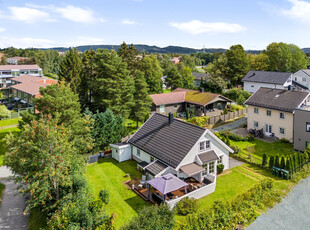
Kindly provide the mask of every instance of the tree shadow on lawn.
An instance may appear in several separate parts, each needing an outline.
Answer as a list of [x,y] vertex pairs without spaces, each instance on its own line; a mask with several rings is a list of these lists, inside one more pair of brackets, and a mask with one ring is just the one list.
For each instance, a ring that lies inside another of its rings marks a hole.
[[124,200],[130,207],[137,212],[142,209],[142,208],[146,206],[150,206],[151,204],[148,202],[144,200],[139,196],[137,194],[133,197],[129,198],[125,200]]
[[136,178],[140,178],[142,177],[142,173],[137,169],[137,162],[133,160],[128,160],[123,162],[119,162],[112,158],[102,158],[98,160],[98,163],[101,164],[107,163],[111,163],[117,167],[126,174],[129,174],[132,179]]

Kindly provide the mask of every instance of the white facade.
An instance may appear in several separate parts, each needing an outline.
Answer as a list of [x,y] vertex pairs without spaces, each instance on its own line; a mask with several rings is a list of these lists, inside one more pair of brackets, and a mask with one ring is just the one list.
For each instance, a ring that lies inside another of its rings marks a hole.
[[257,82],[251,82],[245,81],[244,84],[244,90],[249,92],[252,93],[256,92],[260,87],[272,88],[279,89],[285,89],[285,86],[284,85],[276,84],[263,83]]
[[[308,88],[309,89],[310,89],[310,79],[309,75],[304,72],[303,70],[300,70],[298,71],[292,75],[292,80]],[[307,92],[310,92],[310,90],[304,90]]]
[[[181,162],[175,169],[170,166],[161,172],[154,176],[156,177],[161,176],[170,173],[177,174],[181,178],[186,178],[189,176],[180,170],[180,167],[194,162],[206,168],[205,174],[199,173],[193,176],[197,181],[202,181],[205,176],[210,174],[216,177],[218,160],[212,161],[207,163],[203,165],[198,156],[200,154],[207,151],[213,150],[216,154],[221,160],[225,170],[229,168],[229,153],[233,151],[224,143],[210,131],[206,130],[202,136],[198,140],[191,149]],[[120,162],[131,159],[135,159],[138,163],[144,161],[148,163],[154,162],[157,159],[151,155],[135,146],[129,144],[119,145],[111,144],[112,150],[112,157],[116,160]],[[199,147],[200,146],[200,142],[204,142],[210,140],[210,147],[201,151]],[[214,171],[209,173],[209,164],[214,163]]]

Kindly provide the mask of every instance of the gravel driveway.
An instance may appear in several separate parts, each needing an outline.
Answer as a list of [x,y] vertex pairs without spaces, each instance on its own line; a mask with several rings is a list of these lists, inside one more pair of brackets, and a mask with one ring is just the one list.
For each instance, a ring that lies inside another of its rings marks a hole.
[[244,117],[242,118],[227,124],[217,127],[211,130],[217,132],[227,130],[232,130],[238,128],[243,124],[247,123],[247,117]]
[[310,222],[309,218],[310,214],[310,197],[309,193],[310,189],[310,176],[308,178],[300,182],[281,202],[273,208],[267,211],[267,213],[263,214],[254,221],[247,229],[250,230],[260,230],[271,229],[292,230],[290,229],[299,230],[310,229]]
[[0,206],[0,229],[15,230],[27,230],[28,222],[28,215],[22,215],[25,208],[25,203],[26,199],[20,194],[16,190],[17,185],[10,181],[7,177],[12,175],[10,170],[6,167],[0,167],[0,182],[5,185],[5,188],[2,195],[2,200]]

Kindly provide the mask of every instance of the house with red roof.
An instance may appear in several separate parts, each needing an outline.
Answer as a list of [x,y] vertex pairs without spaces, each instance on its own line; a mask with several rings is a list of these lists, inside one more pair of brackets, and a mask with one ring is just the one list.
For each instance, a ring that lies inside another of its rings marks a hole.
[[19,101],[23,104],[33,105],[33,101],[36,97],[40,96],[40,91],[39,93],[41,87],[45,87],[52,84],[56,84],[59,82],[58,81],[45,78],[37,76],[28,75],[25,75],[21,76],[15,77],[11,79],[12,85],[11,84],[10,88],[12,91],[12,95],[15,101]]
[[226,108],[227,103],[231,103],[233,101],[219,94],[204,92],[202,88],[200,91],[180,88],[178,88],[170,93],[160,94],[154,94],[150,95],[153,101],[152,108],[151,106],[151,111],[163,114],[174,113],[181,113],[186,112],[186,109],[190,109],[193,110],[196,116],[200,116],[207,113],[209,111],[214,111],[219,110],[221,111]]

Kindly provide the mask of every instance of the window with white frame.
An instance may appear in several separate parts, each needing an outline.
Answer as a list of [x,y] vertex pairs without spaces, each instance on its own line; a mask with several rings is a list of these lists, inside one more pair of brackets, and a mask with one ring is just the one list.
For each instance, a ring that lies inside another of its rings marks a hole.
[[285,119],[285,113],[281,112],[280,113],[280,119]]
[[252,89],[254,86],[255,85],[251,85]]
[[177,108],[178,106],[178,104],[174,104],[174,108]]
[[212,173],[216,172],[215,171],[215,163],[213,162],[209,162],[209,174]]
[[208,140],[206,141],[200,142],[199,145],[199,150],[200,152],[205,151],[205,150],[210,148],[210,140]]
[[165,111],[165,105],[160,105],[160,113],[164,113]]
[[271,111],[270,110],[266,110],[266,114],[267,116],[271,116]]
[[223,164],[223,155],[219,157],[218,164]]
[[210,147],[210,140],[208,140],[204,143],[206,144],[206,149],[209,149]]
[[309,132],[310,132],[310,122],[306,122],[306,131]]
[[204,151],[205,149],[205,142],[200,142],[199,145],[199,149],[200,151]]
[[254,121],[254,128],[258,128],[258,122]]
[[206,170],[202,172],[202,176],[206,176],[208,173],[208,164],[207,163],[203,165],[203,168]]
[[305,82],[306,80],[307,79],[303,77],[302,80],[303,81]]
[[140,149],[137,149],[136,155],[139,156],[140,156]]
[[279,129],[279,133],[283,135],[285,135],[285,128],[280,127]]
[[254,113],[258,114],[258,108],[254,108]]

